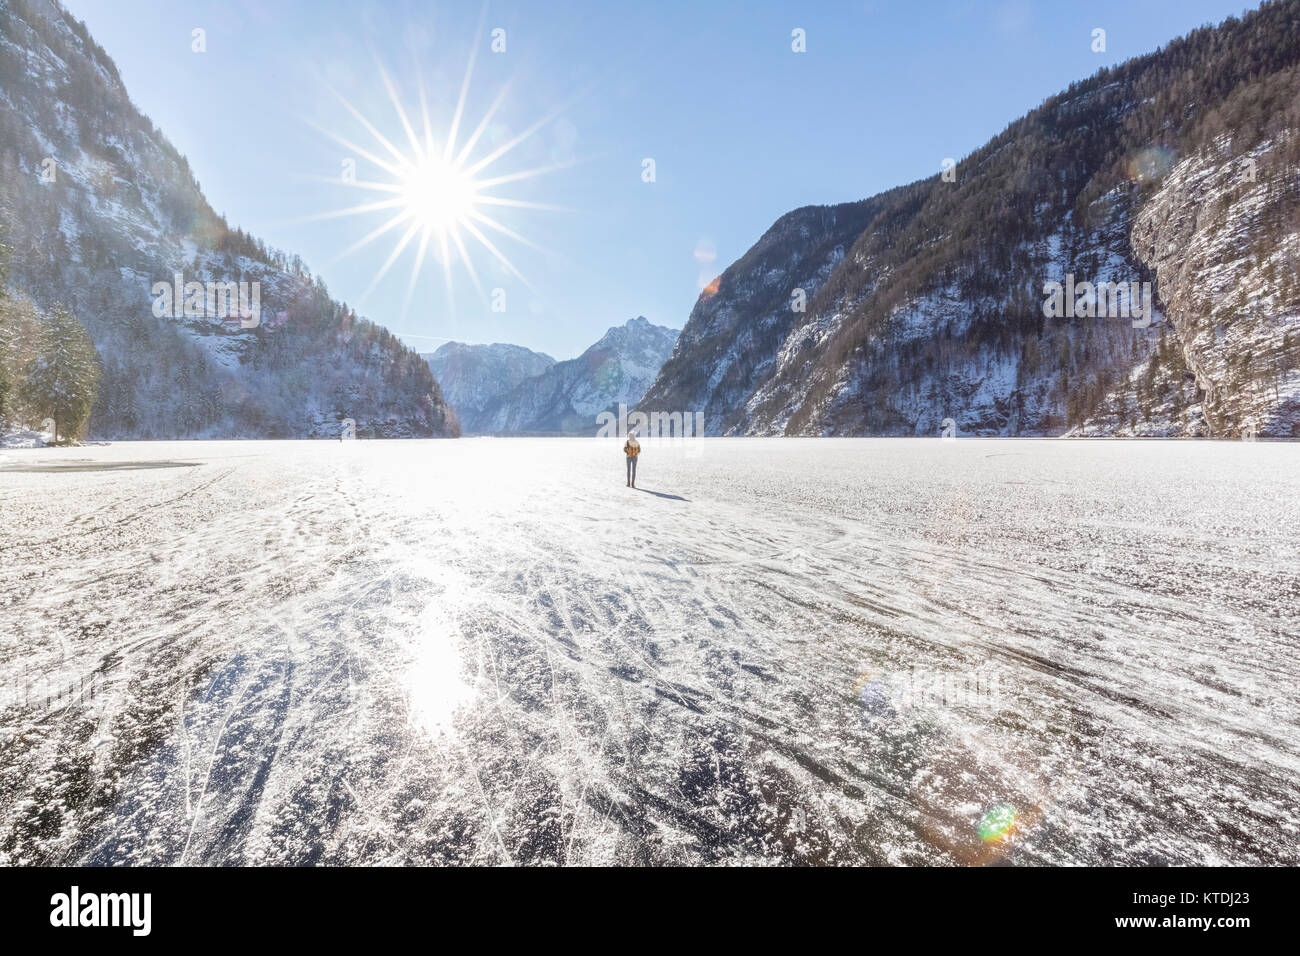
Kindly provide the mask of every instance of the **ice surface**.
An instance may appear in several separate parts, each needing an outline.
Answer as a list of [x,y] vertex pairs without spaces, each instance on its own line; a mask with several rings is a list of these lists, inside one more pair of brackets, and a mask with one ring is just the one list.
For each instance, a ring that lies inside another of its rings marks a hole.
[[620,440],[546,439],[427,442],[141,443],[88,448],[8,450],[0,459],[0,863],[1125,863],[1300,863],[1300,831],[1300,445],[1257,443],[753,439],[644,442],[637,490],[625,488]]

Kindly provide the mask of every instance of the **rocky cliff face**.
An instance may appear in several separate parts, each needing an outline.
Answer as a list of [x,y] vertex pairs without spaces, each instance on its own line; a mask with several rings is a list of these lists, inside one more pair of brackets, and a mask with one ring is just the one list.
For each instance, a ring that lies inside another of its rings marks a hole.
[[541,374],[525,380],[487,404],[480,413],[466,417],[466,432],[486,434],[539,434],[594,435],[597,430],[597,417],[602,411],[617,410],[620,403],[631,405],[637,403],[672,351],[679,331],[652,324],[642,316],[611,329],[579,357],[552,365]]
[[520,346],[505,344],[474,345],[457,342],[448,342],[436,351],[423,356],[467,432],[477,430],[484,410],[496,400],[526,380],[542,374],[556,363],[552,357]]
[[745,403],[772,371],[780,350],[803,313],[796,311],[800,296],[805,309],[865,226],[878,203],[869,201],[828,207],[808,207],[791,212],[779,219],[743,258],[731,266],[702,293],[668,360],[638,406],[647,411],[704,412],[707,432],[718,435],[748,424]]
[[[341,419],[353,419],[359,436],[420,437],[457,435],[458,425],[425,361],[389,333],[331,298],[323,282],[295,256],[269,248],[213,213],[185,159],[132,103],[112,62],[81,25],[52,0],[0,1],[0,237],[12,250],[11,283],[43,305],[68,304],[93,337],[103,367],[98,400],[90,421],[91,438],[290,437],[337,436]],[[257,289],[257,318],[234,314],[205,289],[195,310],[157,309],[156,283],[173,284],[178,274],[185,283],[234,283]]]
[[[1297,246],[1300,229],[1300,3],[1289,0],[1201,31],[1075,85],[1007,128],[951,171],[851,205],[797,210],[783,218],[697,302],[673,357],[640,404],[641,411],[705,411],[709,434],[894,435],[956,433],[997,435],[1122,434],[1291,436],[1300,377]],[[1043,305],[1052,281],[1072,290],[1069,314],[1048,315]],[[1144,314],[1135,327],[1123,296],[1113,299],[1102,284],[1138,290]]]
[[[1296,263],[1300,256],[1300,168],[1287,161],[1282,140],[1265,140],[1238,154],[1227,140],[1174,165],[1154,196],[1142,207],[1131,234],[1136,254],[1154,269],[1182,360],[1200,392],[1200,409],[1207,433],[1225,437],[1254,434],[1278,436],[1300,435],[1300,362],[1300,290],[1296,286]],[[1300,135],[1300,127],[1286,137]]]

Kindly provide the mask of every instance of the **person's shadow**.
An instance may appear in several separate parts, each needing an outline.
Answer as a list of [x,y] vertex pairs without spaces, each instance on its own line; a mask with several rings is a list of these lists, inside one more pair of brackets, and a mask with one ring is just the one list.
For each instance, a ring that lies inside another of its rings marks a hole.
[[689,503],[689,499],[685,499],[684,497],[657,492],[642,488],[635,488],[634,490],[640,491],[661,498],[671,500],[681,501]]

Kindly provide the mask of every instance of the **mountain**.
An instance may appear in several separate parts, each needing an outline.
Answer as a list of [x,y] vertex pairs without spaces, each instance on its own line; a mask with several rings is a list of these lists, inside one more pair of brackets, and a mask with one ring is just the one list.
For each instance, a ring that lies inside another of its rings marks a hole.
[[672,351],[679,330],[653,325],[645,317],[637,317],[620,326],[611,328],[579,357],[553,364],[542,373],[526,379],[491,400],[479,412],[467,413],[463,420],[466,432],[484,434],[512,434],[595,435],[599,413],[609,410],[617,412],[619,404],[633,405],[639,400]]
[[467,429],[470,422],[475,422],[489,404],[525,380],[541,374],[557,363],[551,356],[519,346],[506,344],[474,345],[457,342],[448,342],[436,351],[422,355],[442,388],[443,394]]
[[[1300,427],[1300,2],[1285,0],[1180,38],[1156,52],[1099,72],[1051,98],[946,172],[856,203],[799,209],[784,216],[697,301],[672,357],[637,407],[643,411],[705,411],[708,433],[764,435],[933,435],[953,426],[958,434],[1292,436]],[[1051,282],[1073,293],[1063,315],[1046,301],[1057,293]]]
[[[355,421],[358,435],[393,437],[455,436],[459,427],[426,362],[387,331],[332,298],[320,276],[313,276],[297,257],[271,249],[214,213],[184,157],[132,103],[113,63],[80,23],[53,0],[0,0],[0,236],[12,251],[12,285],[43,309],[65,304],[90,332],[103,370],[88,428],[93,438],[333,437],[346,417]],[[170,287],[179,274],[181,306],[161,298],[160,283]],[[200,283],[196,296],[186,291],[187,283]]]
[[743,420],[745,402],[772,369],[775,355],[790,333],[798,316],[791,308],[791,291],[802,288],[810,299],[842,261],[849,247],[870,221],[880,202],[871,200],[833,207],[807,207],[785,215],[736,263],[702,293],[672,353],[639,407],[663,411],[704,411],[708,434],[729,433]]

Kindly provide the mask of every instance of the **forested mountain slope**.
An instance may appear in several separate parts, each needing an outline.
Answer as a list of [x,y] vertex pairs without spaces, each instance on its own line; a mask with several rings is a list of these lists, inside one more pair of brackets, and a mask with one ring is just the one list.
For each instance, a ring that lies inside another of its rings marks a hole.
[[[952,170],[857,203],[787,213],[698,300],[672,357],[639,406],[644,411],[706,411],[710,434],[937,435],[948,418],[958,434],[1293,435],[1300,418],[1300,1],[1280,0],[1078,82],[1004,130]],[[1100,283],[1150,284],[1155,300],[1140,329],[1093,287]],[[1046,283],[1079,283],[1069,317],[1045,316]],[[794,308],[799,288],[806,294],[806,310]]]
[[[132,103],[111,60],[78,22],[52,0],[0,0],[0,231],[12,251],[11,284],[47,309],[60,302],[68,307],[91,333],[103,369],[90,423],[92,438],[279,437],[334,436],[344,418],[355,420],[358,436],[417,437],[456,435],[459,427],[424,359],[380,326],[357,316],[294,256],[270,249],[213,213],[185,159]],[[186,281],[258,284],[260,310],[257,322],[208,307],[199,315],[155,314],[154,284]]]
[[451,405],[466,431],[475,431],[479,417],[491,403],[526,380],[541,374],[556,364],[555,359],[544,353],[539,353],[521,346],[501,343],[473,344],[452,341],[446,343],[434,352],[423,355],[443,390],[444,396]]

